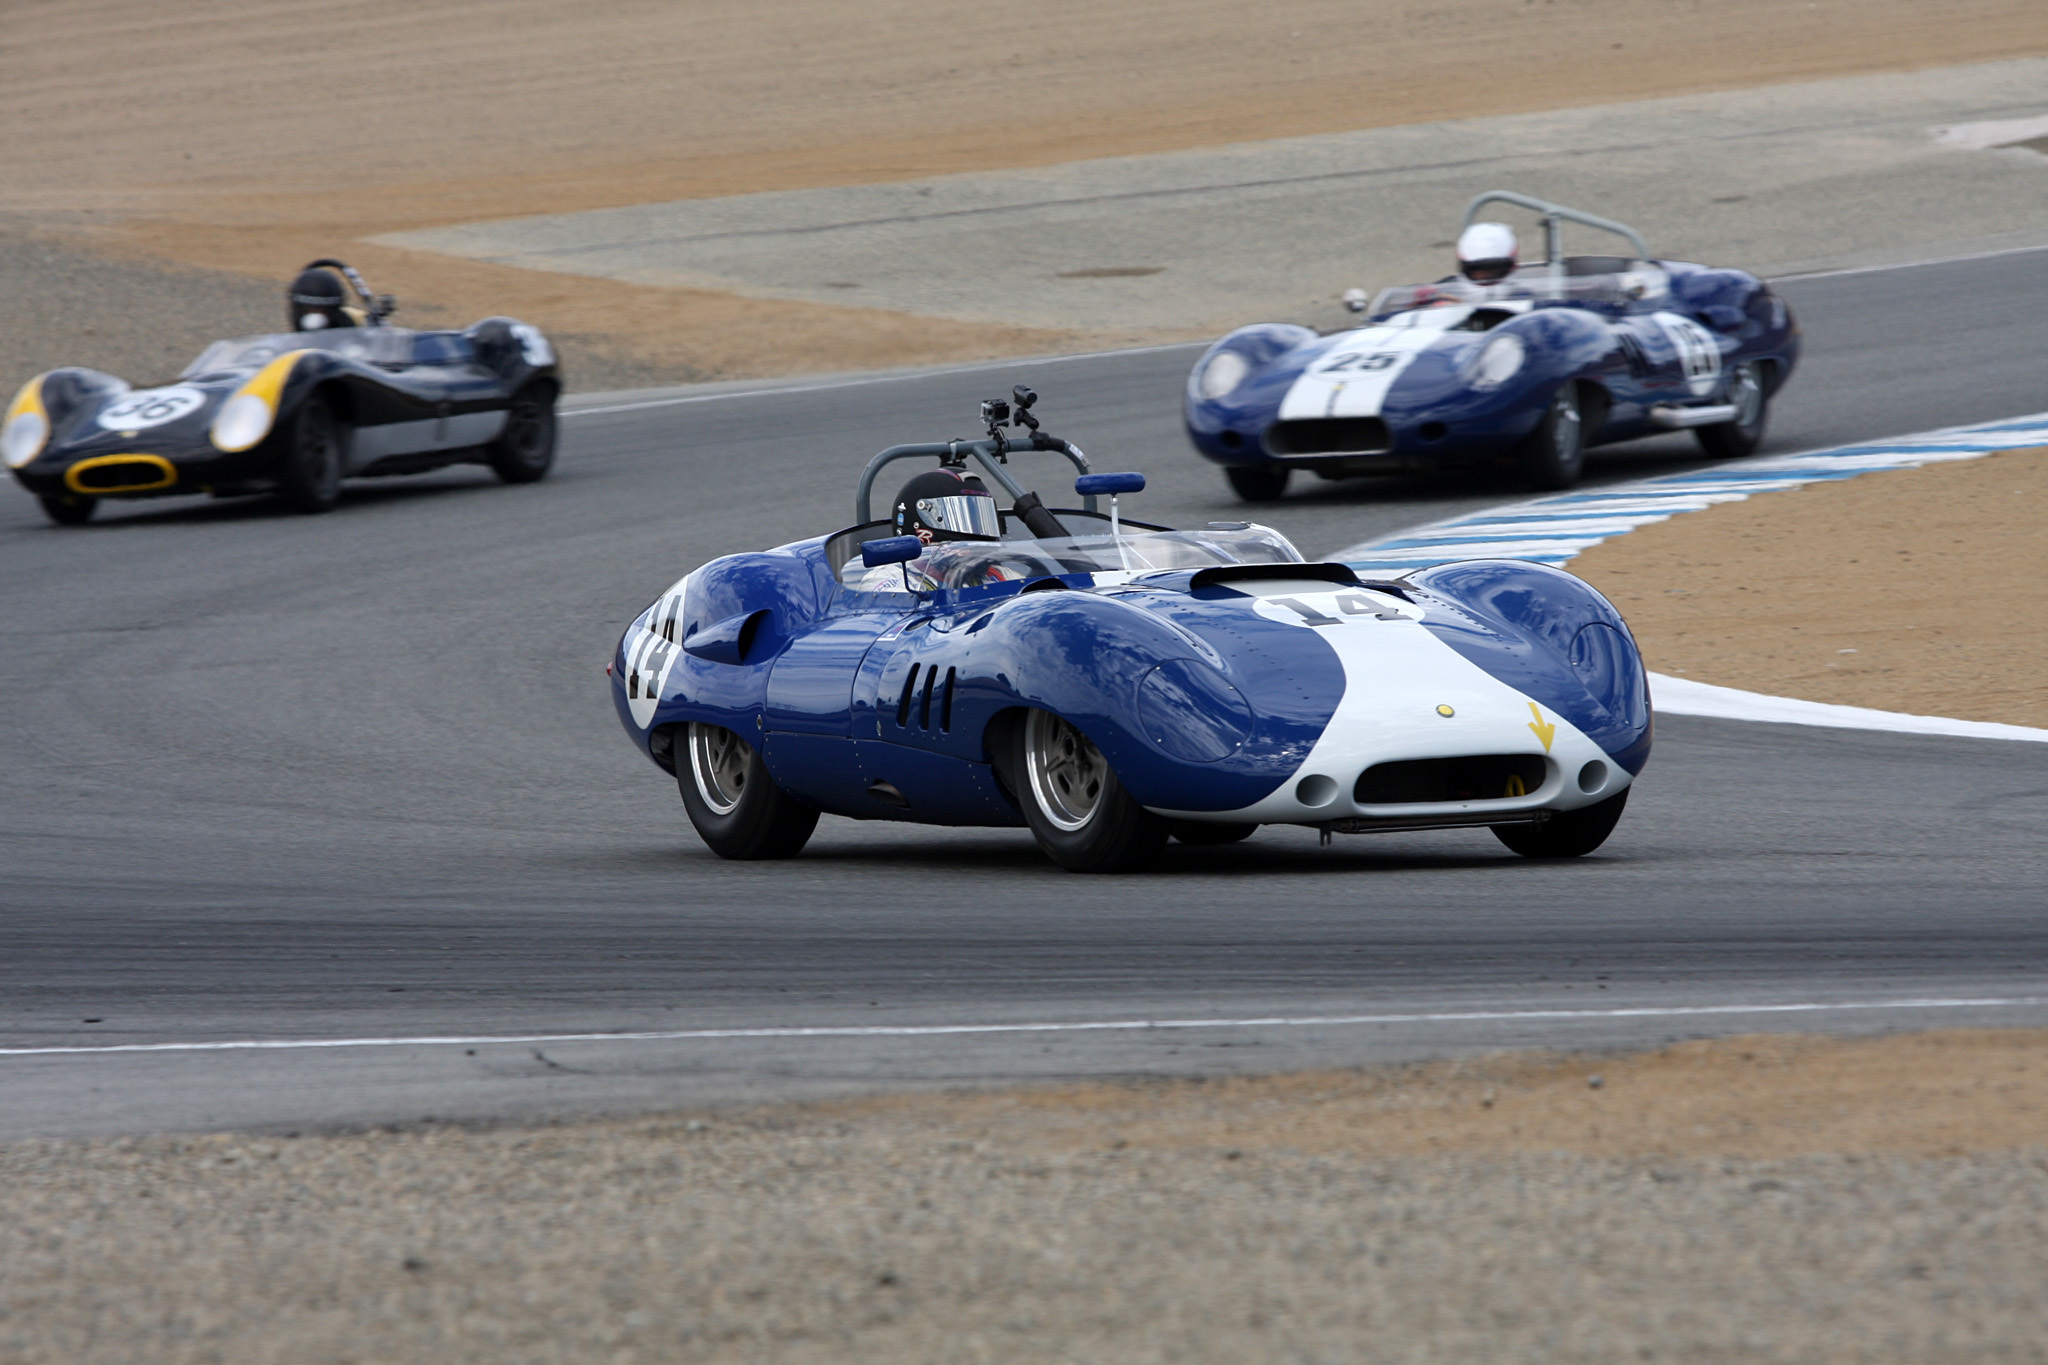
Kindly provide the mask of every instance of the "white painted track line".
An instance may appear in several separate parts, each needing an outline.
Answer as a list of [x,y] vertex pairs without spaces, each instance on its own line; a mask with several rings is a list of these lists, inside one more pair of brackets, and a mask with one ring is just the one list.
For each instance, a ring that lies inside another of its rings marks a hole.
[[1655,673],[1649,675],[1656,713],[1913,734],[2048,743],[2048,730],[2010,724],[1916,715],[1766,695]]
[[1083,1033],[1119,1031],[1287,1028],[1491,1022],[1546,1022],[1958,1009],[2009,1009],[2048,1005],[2048,997],[1923,997],[1847,1002],[1738,1003],[1717,1005],[1433,1012],[1227,1018],[849,1026],[804,1026],[510,1035],[434,1035],[313,1039],[239,1040],[0,1048],[0,1057],[311,1050],[390,1047],[524,1045],[593,1042],[674,1042],[755,1039],[810,1039]]

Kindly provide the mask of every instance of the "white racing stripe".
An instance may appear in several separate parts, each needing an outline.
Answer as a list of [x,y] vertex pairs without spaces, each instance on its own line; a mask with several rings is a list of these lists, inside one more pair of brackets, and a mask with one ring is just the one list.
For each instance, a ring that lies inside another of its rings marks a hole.
[[[1289,389],[1276,415],[1279,420],[1378,416],[1393,383],[1423,351],[1446,335],[1442,326],[1373,326],[1345,334],[1345,340],[1314,361]],[[1462,317],[1472,310],[1444,310]]]
[[1657,1018],[1692,1018],[1950,1009],[2012,1009],[2048,1006],[2048,996],[2005,997],[1910,997],[1884,1000],[1622,1007],[1599,1009],[1544,1009],[1369,1013],[1330,1015],[908,1025],[739,1027],[655,1031],[401,1036],[321,1039],[242,1040],[0,1048],[0,1057],[317,1050],[356,1048],[521,1045],[591,1042],[643,1042],[956,1036],[1215,1029],[1288,1028],[1410,1024],[1452,1025],[1493,1022],[1562,1022]]

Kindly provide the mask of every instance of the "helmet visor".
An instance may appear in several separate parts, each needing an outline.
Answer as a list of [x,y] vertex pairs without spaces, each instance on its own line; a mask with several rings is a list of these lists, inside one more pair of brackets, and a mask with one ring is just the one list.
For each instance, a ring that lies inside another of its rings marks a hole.
[[938,534],[995,539],[1001,536],[1000,517],[995,497],[985,495],[957,495],[916,500],[916,512],[919,523]]

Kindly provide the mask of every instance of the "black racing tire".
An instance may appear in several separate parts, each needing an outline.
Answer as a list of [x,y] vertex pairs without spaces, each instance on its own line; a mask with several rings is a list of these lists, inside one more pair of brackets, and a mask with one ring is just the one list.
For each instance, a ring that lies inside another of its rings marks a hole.
[[815,829],[820,812],[792,799],[773,783],[757,750],[735,733],[722,727],[693,722],[679,730],[675,768],[680,794],[691,824],[710,849],[721,858],[744,861],[787,859],[800,853]]
[[1287,487],[1291,470],[1283,466],[1263,465],[1231,465],[1223,467],[1226,479],[1237,496],[1245,502],[1263,503],[1276,501],[1282,497]]
[[290,508],[308,514],[329,512],[338,506],[349,433],[347,427],[324,397],[316,393],[307,398],[290,420],[281,436],[278,466],[279,496]]
[[1543,418],[1518,449],[1518,457],[1529,483],[1538,490],[1563,490],[1575,486],[1583,473],[1585,455],[1585,436],[1581,401],[1576,384],[1568,381],[1560,386]]
[[1739,458],[1753,454],[1763,442],[1769,414],[1769,376],[1760,363],[1746,360],[1736,365],[1730,375],[1726,397],[1737,409],[1737,416],[1729,422],[1694,428],[1695,439],[1709,457],[1719,459]]
[[1193,846],[1220,846],[1241,842],[1256,832],[1258,827],[1255,823],[1225,824],[1194,821],[1172,821],[1169,826],[1172,838],[1181,844]]
[[1568,858],[1584,856],[1602,845],[1616,826],[1626,805],[1630,788],[1596,804],[1571,811],[1553,814],[1547,821],[1535,824],[1501,825],[1490,827],[1500,842],[1515,853],[1531,858]]
[[1051,712],[1033,710],[1006,730],[1003,774],[1041,850],[1059,866],[1075,872],[1110,873],[1140,871],[1156,859],[1168,839],[1170,822],[1144,809],[1122,786],[1105,758],[1078,728]]
[[99,502],[97,497],[67,493],[38,494],[38,501],[45,514],[53,523],[63,526],[80,526],[92,520]]
[[489,465],[505,484],[535,483],[545,477],[554,463],[557,441],[556,392],[551,384],[536,382],[521,387],[512,397],[503,431],[489,447]]

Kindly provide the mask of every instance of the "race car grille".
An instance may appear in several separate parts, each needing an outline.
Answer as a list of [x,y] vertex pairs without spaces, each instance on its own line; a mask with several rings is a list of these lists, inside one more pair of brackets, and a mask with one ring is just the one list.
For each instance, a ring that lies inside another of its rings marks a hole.
[[1541,756],[1508,754],[1410,760],[1376,764],[1358,778],[1353,794],[1360,805],[1417,804],[1499,799],[1532,794],[1546,781],[1546,762]]
[[176,468],[167,460],[157,455],[136,454],[93,457],[79,462],[66,471],[65,482],[72,491],[81,494],[146,491],[171,487],[177,480]]
[[1346,417],[1281,421],[1268,428],[1264,437],[1264,445],[1269,454],[1282,457],[1299,456],[1385,453],[1391,449],[1391,437],[1385,421],[1374,417]]

